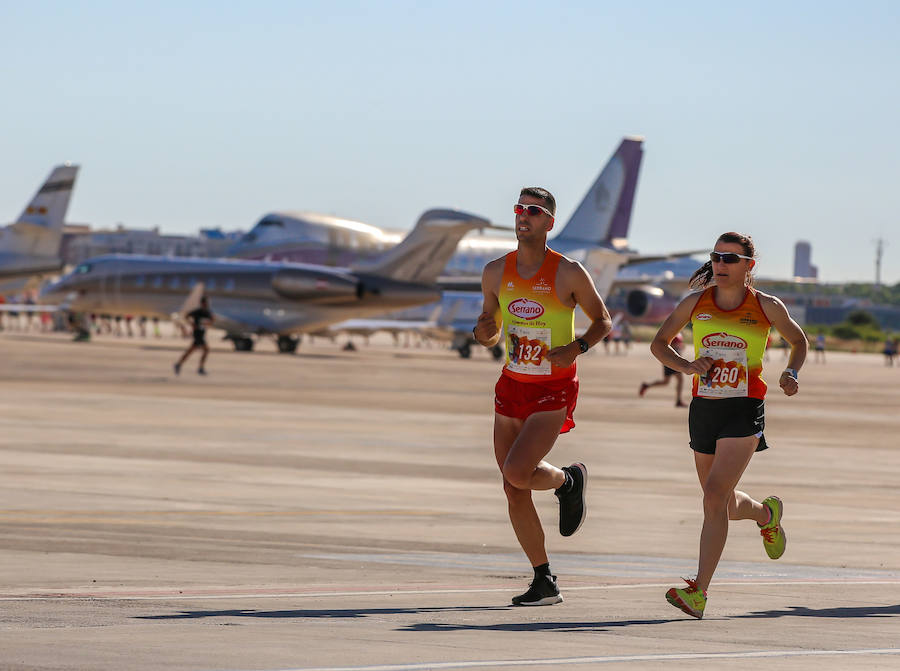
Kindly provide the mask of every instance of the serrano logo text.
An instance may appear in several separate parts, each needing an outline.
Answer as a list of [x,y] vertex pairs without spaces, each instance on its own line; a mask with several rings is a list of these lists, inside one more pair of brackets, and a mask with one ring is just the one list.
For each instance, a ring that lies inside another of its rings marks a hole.
[[544,308],[540,303],[524,298],[520,298],[511,302],[508,307],[508,311],[513,315],[522,319],[530,320],[540,317],[544,312]]
[[746,341],[740,337],[722,332],[705,335],[702,339],[701,342],[704,347],[719,347],[739,349],[747,349],[748,346]]
[[700,313],[696,315],[696,319],[700,321],[706,321],[712,319],[712,315],[711,315],[707,313]]

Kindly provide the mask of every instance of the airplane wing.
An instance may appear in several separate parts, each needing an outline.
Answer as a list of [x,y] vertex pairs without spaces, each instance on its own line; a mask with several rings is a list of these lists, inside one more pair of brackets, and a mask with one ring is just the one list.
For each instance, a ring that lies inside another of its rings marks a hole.
[[386,319],[351,319],[339,323],[330,325],[326,331],[337,333],[370,334],[380,331],[392,333],[411,331],[419,331],[437,326],[436,321],[418,320]]
[[61,307],[54,305],[14,304],[4,303],[0,305],[0,312],[33,313],[50,313],[58,311]]
[[630,256],[622,266],[627,266],[644,263],[659,261],[671,261],[676,259],[698,255],[708,255],[710,249],[675,252],[667,254],[653,255],[638,255]]

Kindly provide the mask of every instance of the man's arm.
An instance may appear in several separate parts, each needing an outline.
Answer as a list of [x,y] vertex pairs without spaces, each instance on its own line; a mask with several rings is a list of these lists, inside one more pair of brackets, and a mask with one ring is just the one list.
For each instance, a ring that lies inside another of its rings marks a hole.
[[[584,312],[592,322],[581,338],[590,348],[604,338],[612,329],[612,319],[590,276],[579,262],[562,261],[557,283]],[[571,366],[577,356],[583,352],[577,340],[571,343],[551,349],[546,356],[552,364],[561,367]]]
[[781,300],[774,296],[758,292],[760,303],[766,316],[782,337],[790,343],[791,350],[786,369],[779,378],[779,385],[787,396],[795,395],[799,390],[799,386],[796,373],[804,364],[808,348],[808,341],[802,329],[790,316],[785,305]]
[[504,257],[490,262],[485,266],[482,277],[483,309],[473,330],[473,337],[480,345],[490,348],[497,344],[501,337],[500,326],[501,322],[498,290],[503,271]]

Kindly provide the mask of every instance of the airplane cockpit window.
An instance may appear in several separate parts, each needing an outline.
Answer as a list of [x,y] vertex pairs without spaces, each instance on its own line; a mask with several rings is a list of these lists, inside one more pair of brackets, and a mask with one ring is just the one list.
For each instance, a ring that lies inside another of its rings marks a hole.
[[241,239],[243,242],[250,243],[254,242],[258,239],[260,235],[265,235],[267,229],[274,227],[280,228],[284,228],[284,222],[281,220],[274,217],[265,217],[256,224],[253,229],[244,235]]
[[75,270],[75,274],[84,274],[89,273],[92,269],[92,265],[87,263],[78,265]]

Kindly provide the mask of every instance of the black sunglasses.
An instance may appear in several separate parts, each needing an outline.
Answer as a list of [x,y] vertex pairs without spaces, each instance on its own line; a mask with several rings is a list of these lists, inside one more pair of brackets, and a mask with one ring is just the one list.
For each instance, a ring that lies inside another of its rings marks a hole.
[[728,264],[733,264],[738,263],[740,259],[753,260],[753,257],[734,253],[730,253],[710,252],[710,258],[711,262],[722,262]]

